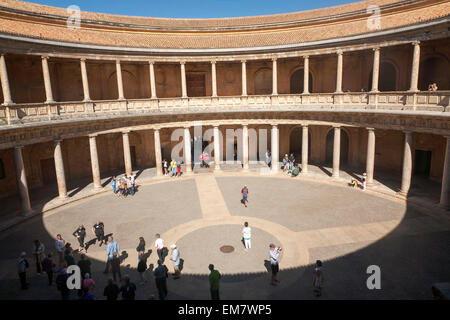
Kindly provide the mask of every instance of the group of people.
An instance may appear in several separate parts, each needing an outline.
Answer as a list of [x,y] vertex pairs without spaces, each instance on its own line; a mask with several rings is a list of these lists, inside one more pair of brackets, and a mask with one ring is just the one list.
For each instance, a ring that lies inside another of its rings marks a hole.
[[434,92],[438,90],[438,87],[436,83],[431,83],[430,85],[429,83],[428,90],[429,91],[430,91]]
[[126,197],[129,195],[134,195],[136,191],[136,177],[135,175],[127,176],[127,174],[126,174],[121,178],[116,178],[116,176],[112,176],[111,179],[111,184],[113,191],[113,193],[120,197],[121,196]]
[[181,170],[181,166],[182,162],[177,162],[176,160],[172,159],[170,163],[170,164],[164,159],[162,163],[163,170],[164,176],[179,177],[180,177],[182,173]]
[[367,178],[367,174],[365,173],[364,172],[360,182],[357,178],[351,178],[350,186],[351,186],[354,188],[360,188],[365,191],[367,186],[367,181],[366,183]]

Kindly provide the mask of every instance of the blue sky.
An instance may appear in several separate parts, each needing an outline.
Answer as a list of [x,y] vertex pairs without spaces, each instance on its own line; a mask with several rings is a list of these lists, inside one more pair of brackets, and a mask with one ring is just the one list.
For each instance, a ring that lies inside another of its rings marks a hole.
[[30,2],[66,8],[71,5],[77,5],[84,11],[88,11],[128,15],[158,17],[187,18],[214,18],[225,17],[248,16],[291,12],[308,10],[344,4],[346,3],[355,2],[355,0],[183,0],[104,0],[27,0]]

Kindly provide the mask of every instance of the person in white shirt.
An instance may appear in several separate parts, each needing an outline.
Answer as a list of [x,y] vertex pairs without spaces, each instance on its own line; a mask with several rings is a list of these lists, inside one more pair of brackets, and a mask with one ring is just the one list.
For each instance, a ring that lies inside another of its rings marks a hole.
[[160,234],[156,234],[155,237],[156,238],[155,243],[155,247],[157,251],[158,256],[160,260],[164,261],[163,252],[164,245],[164,241],[161,237]]
[[244,241],[245,249],[243,250],[248,251],[248,249],[251,249],[251,229],[249,226],[248,222],[245,222],[244,225],[244,229],[243,227],[242,233]]
[[281,247],[277,247],[273,244],[270,244],[270,248],[269,252],[271,267],[272,272],[272,276],[271,285],[275,285],[280,282],[277,278],[277,274],[279,270],[279,256],[280,252],[282,249]]

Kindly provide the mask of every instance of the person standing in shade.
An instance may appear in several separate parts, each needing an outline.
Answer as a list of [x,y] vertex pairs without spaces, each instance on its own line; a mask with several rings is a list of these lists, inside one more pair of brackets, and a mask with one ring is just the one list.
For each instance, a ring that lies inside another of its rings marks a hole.
[[245,249],[243,250],[248,251],[248,249],[251,249],[251,229],[249,226],[248,222],[245,222],[244,225],[244,229],[243,227],[242,233],[244,241]]
[[117,252],[115,252],[114,251],[113,256],[111,263],[111,268],[113,275],[114,280],[116,281],[116,274],[118,277],[119,281],[121,281],[121,277],[120,264],[121,262]]
[[220,300],[219,293],[221,275],[218,270],[215,270],[213,264],[210,264],[208,268],[209,268],[210,272],[209,277],[210,291],[212,300]]
[[114,256],[114,252],[118,254],[120,249],[118,243],[115,241],[113,241],[113,237],[111,236],[109,237],[108,238],[108,243],[106,251],[107,251],[107,260],[104,272],[105,274],[109,272],[109,269]]
[[113,191],[114,194],[116,194],[116,177],[114,176],[112,176],[111,180],[111,184]]
[[322,263],[319,259],[318,261],[317,259],[313,274],[313,282],[314,292],[317,297],[321,296],[322,292],[323,278],[322,267]]
[[35,240],[34,243],[34,254],[36,262],[36,266],[37,274],[40,275],[41,275],[41,263],[45,256],[45,246],[39,240]]
[[244,186],[241,190],[242,198],[242,202],[245,206],[246,207],[247,207],[248,199],[248,192],[249,194],[248,188],[245,184]]
[[99,242],[99,246],[101,246],[105,240],[104,231],[104,226],[103,222],[97,221],[96,222],[92,227],[92,231],[96,237],[98,242]]
[[280,282],[277,278],[277,274],[279,270],[279,255],[281,250],[282,252],[282,248],[278,247],[277,248],[274,244],[270,244],[270,248],[269,252],[271,268],[272,273],[271,282],[272,285],[275,285]]
[[95,282],[91,277],[89,273],[85,273],[87,274],[84,274],[84,279],[82,283],[82,290],[86,293],[93,294],[93,290],[95,286]]
[[268,167],[269,167],[270,169],[272,160],[271,157],[271,153],[268,149],[265,155],[266,160],[265,158],[265,160]]
[[157,263],[158,263],[158,267],[155,269],[154,273],[156,286],[158,290],[160,300],[164,300],[168,294],[167,285],[168,270],[161,259],[159,259]]
[[83,225],[81,225],[73,232],[73,236],[76,237],[79,243],[79,252],[83,251],[84,249],[84,240],[86,235],[86,231]]
[[73,256],[73,249],[69,247],[65,251],[65,257],[64,255],[65,263],[68,265],[66,266],[76,265],[75,260]]
[[144,276],[145,272],[147,269],[147,259],[142,252],[139,252],[139,260],[137,268],[137,270],[139,273],[140,278],[141,282],[141,285],[145,284],[146,280]]
[[28,289],[28,285],[29,285],[26,281],[26,269],[29,268],[29,264],[26,258],[26,253],[24,252],[22,252],[19,259],[18,264],[18,273],[20,281],[21,286],[21,290],[23,290]]
[[64,262],[64,253],[65,241],[62,237],[61,234],[58,234],[55,241],[55,247],[58,257],[58,263],[59,265]]
[[55,267],[55,265],[53,262],[51,253],[49,253],[46,258],[42,261],[42,265],[43,271],[47,273],[49,285],[52,285],[53,281],[53,271]]
[[172,251],[171,256],[171,260],[173,265],[174,271],[174,278],[172,279],[179,279],[180,277],[180,255],[179,250],[176,245],[177,244],[172,244],[171,247]]
[[104,289],[103,295],[107,297],[107,300],[113,301],[117,300],[117,298],[120,292],[120,289],[114,281],[110,278],[109,280],[108,278],[108,284]]
[[156,234],[155,237],[156,238],[155,243],[155,247],[157,251],[158,257],[160,260],[164,261],[163,251],[164,247],[164,241],[161,237],[160,234]]
[[136,249],[138,253],[138,262],[140,261],[142,257],[145,253],[145,245],[146,245],[145,241],[143,237],[139,237],[139,243]]
[[80,259],[77,264],[80,269],[81,273],[82,277],[83,276],[88,273],[89,274],[91,274],[91,262],[88,258],[87,259],[85,254],[81,254]]
[[62,269],[60,269],[56,278],[56,282],[58,291],[60,291],[62,299],[63,300],[69,300],[70,295],[70,291],[68,287],[67,286],[67,280],[69,276],[67,273],[67,265],[63,263]]
[[136,285],[130,281],[130,279],[128,275],[126,275],[124,279],[124,283],[120,289],[120,291],[122,295],[122,299],[125,300],[135,300],[135,297]]

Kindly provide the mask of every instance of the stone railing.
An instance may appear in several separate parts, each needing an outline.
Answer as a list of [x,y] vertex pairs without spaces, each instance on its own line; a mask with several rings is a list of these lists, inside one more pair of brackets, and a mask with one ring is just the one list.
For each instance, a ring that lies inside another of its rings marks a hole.
[[16,124],[63,119],[71,119],[75,120],[86,118],[116,116],[130,114],[182,113],[219,112],[234,111],[238,112],[247,111],[287,111],[292,110],[296,111],[335,110],[371,110],[375,109],[379,111],[400,110],[414,111],[419,114],[425,112],[445,112],[450,111],[449,103],[450,97],[450,91],[439,91],[437,92],[389,92],[369,93],[365,92],[347,93],[282,94],[278,95],[238,96],[203,97],[143,99],[113,100],[78,102],[45,103],[2,105],[0,109],[0,117],[2,125]]

